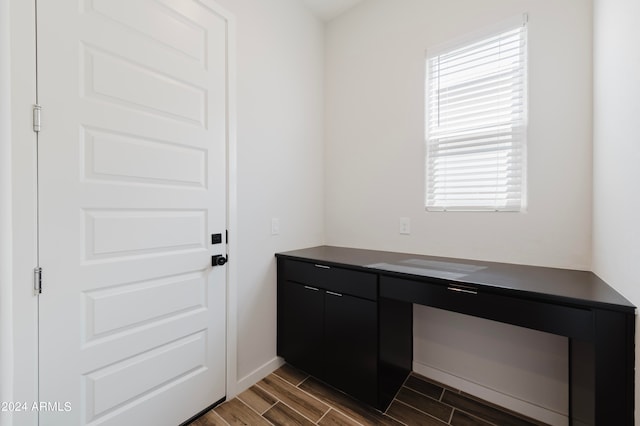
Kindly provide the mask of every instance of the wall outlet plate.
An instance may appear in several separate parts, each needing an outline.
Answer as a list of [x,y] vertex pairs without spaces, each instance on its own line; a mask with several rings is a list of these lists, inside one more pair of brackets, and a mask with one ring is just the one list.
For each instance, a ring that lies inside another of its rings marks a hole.
[[411,230],[410,219],[411,218],[405,217],[401,217],[399,223],[399,233],[403,235],[410,235]]

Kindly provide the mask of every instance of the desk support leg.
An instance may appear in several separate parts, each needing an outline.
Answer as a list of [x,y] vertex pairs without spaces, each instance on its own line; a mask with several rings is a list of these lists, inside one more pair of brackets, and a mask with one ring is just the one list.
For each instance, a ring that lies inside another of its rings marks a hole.
[[570,361],[569,366],[569,417],[571,426],[595,426],[595,380],[594,371],[595,367],[594,358],[594,346],[592,342],[587,342],[574,339],[569,339],[569,357]]
[[380,298],[378,302],[379,316],[379,363],[379,408],[382,412],[387,408],[406,379],[412,368],[413,346],[413,305],[410,303]]
[[607,310],[594,310],[594,342],[586,342],[573,339],[569,339],[570,365],[570,422],[571,426],[594,425],[625,425],[632,426],[634,422],[634,316]]

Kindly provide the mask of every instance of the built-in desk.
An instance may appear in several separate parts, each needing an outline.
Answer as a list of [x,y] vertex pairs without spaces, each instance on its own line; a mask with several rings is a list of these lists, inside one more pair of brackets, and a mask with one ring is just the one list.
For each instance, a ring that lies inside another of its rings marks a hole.
[[[324,246],[276,254],[278,261],[278,353],[288,361],[364,401],[381,409],[388,405],[390,396],[411,368],[411,306],[416,303],[569,337],[569,413],[571,425],[634,425],[634,346],[635,306],[591,272],[498,263]],[[337,368],[341,373],[332,377]]]

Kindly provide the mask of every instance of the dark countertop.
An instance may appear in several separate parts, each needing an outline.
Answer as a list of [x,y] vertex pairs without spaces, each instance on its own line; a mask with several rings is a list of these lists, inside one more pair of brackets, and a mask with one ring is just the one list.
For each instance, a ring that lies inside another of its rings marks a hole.
[[275,254],[278,257],[377,272],[387,275],[422,280],[432,282],[471,285],[481,290],[502,293],[516,293],[521,297],[525,296],[531,299],[561,302],[584,307],[597,307],[630,313],[635,313],[635,306],[592,272],[524,265],[511,264],[380,251],[328,246],[327,245]]

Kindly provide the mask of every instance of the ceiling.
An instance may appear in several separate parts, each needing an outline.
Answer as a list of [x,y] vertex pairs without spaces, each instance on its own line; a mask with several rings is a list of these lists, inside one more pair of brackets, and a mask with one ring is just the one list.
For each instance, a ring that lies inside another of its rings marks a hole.
[[364,0],[301,0],[313,13],[323,20],[328,21],[336,17]]

